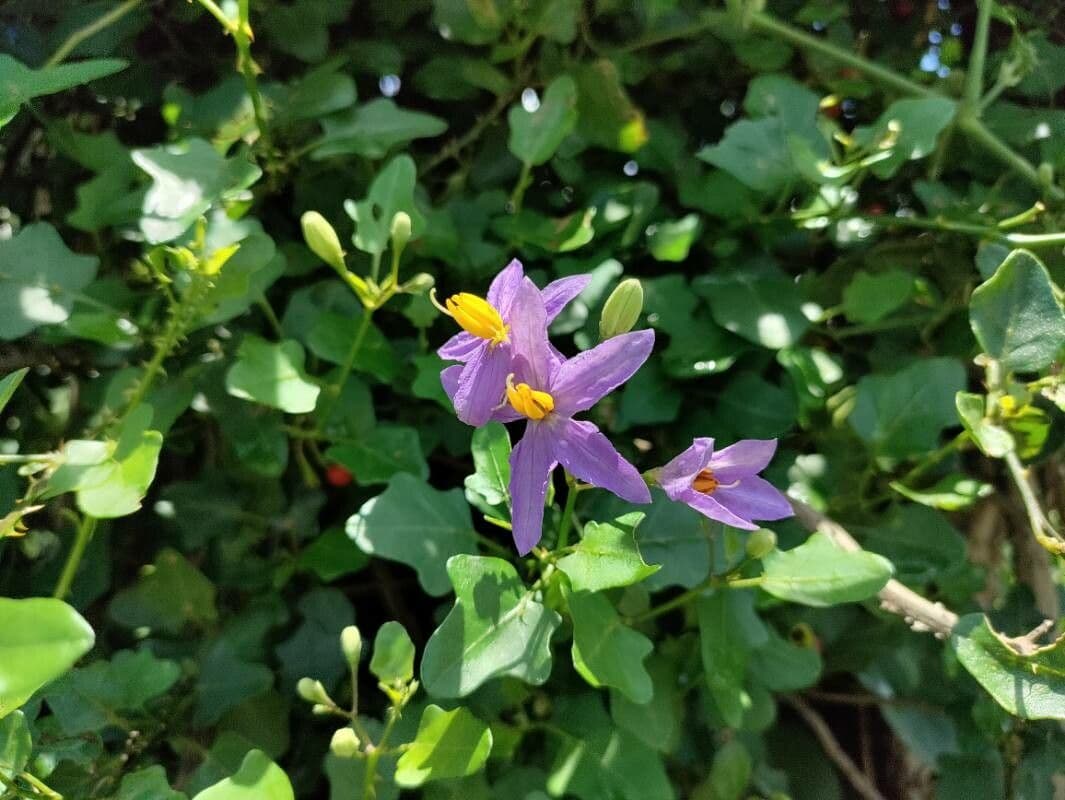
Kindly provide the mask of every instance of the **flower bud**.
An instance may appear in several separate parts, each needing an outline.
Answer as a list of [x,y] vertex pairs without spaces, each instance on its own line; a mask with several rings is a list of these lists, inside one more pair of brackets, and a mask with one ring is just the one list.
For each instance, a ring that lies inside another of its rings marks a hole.
[[393,217],[391,222],[390,233],[393,248],[401,252],[412,237],[412,221],[409,215],[403,211],[399,211]]
[[354,730],[349,727],[345,727],[336,730],[332,737],[330,744],[330,749],[333,754],[340,758],[350,759],[358,756],[360,747],[360,742],[358,737]]
[[418,273],[401,286],[401,291],[411,294],[422,294],[433,288],[435,284],[435,278],[431,275],[427,273]]
[[305,701],[318,704],[331,705],[331,701],[324,687],[321,682],[308,677],[302,677],[297,684],[297,693]]
[[304,237],[309,249],[325,262],[336,269],[342,271],[346,269],[344,262],[344,253],[337,235],[330,223],[319,213],[315,211],[308,211],[301,216],[301,224]]
[[764,557],[775,550],[777,546],[777,537],[773,531],[765,529],[759,529],[752,532],[749,536],[746,543],[746,552],[749,557],[753,559],[760,559]]
[[351,667],[355,667],[360,660],[362,648],[362,641],[360,631],[355,625],[345,627],[342,631],[340,636],[341,648],[346,659]]
[[630,278],[621,282],[613,291],[605,302],[600,319],[600,339],[605,340],[632,330],[638,320],[643,308],[643,290],[640,281],[634,278]]

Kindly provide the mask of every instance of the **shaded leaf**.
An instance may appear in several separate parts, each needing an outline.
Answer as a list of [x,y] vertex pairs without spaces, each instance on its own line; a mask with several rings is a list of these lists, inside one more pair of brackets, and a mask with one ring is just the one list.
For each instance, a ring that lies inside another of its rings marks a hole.
[[765,591],[782,599],[817,607],[864,600],[876,594],[892,576],[893,568],[890,562],[882,556],[864,551],[843,550],[823,533],[813,533],[806,542],[790,550],[775,550],[763,558],[764,575],[760,587]]

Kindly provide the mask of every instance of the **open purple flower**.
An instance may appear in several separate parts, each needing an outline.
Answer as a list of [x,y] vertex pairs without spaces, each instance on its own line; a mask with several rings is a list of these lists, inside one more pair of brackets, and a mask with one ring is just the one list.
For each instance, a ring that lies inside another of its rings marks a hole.
[[[506,378],[513,370],[514,351],[510,331],[516,311],[515,303],[519,289],[527,281],[520,261],[512,260],[492,281],[486,299],[465,292],[451,296],[439,308],[454,319],[463,329],[436,351],[442,359],[464,362],[462,366],[449,368],[442,373],[458,417],[467,424],[479,426],[488,421],[504,396]],[[539,293],[549,323],[575,297],[587,286],[590,276],[581,275],[555,280]]]
[[632,503],[650,503],[650,491],[636,468],[623,458],[593,423],[572,419],[575,414],[588,409],[630,377],[650,355],[654,340],[654,331],[646,330],[616,336],[571,359],[561,359],[549,345],[547,337],[548,314],[542,295],[528,280],[517,291],[514,302],[515,316],[510,335],[515,356],[513,373],[505,378],[507,407],[496,412],[497,419],[528,419],[524,435],[510,456],[513,539],[520,554],[527,554],[541,538],[545,496],[551,473],[560,462],[576,478],[605,489]]
[[714,453],[713,438],[696,438],[691,446],[659,470],[657,478],[659,484],[672,500],[684,503],[706,516],[736,528],[752,530],[761,527],[752,520],[776,520],[792,516],[794,512],[788,498],[757,474],[768,465],[776,450],[777,440],[743,440]]

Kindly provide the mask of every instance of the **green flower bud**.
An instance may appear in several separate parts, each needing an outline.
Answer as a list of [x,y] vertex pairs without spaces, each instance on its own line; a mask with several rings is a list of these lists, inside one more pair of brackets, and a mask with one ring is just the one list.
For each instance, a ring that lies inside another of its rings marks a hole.
[[332,702],[321,682],[308,677],[304,677],[299,680],[297,684],[297,693],[305,701],[318,704],[331,705]]
[[401,287],[401,291],[412,294],[422,294],[433,288],[435,284],[435,280],[433,276],[427,273],[419,273],[406,282]]
[[358,756],[360,748],[360,741],[355,731],[348,727],[337,729],[332,737],[330,744],[330,749],[333,754],[340,758],[350,759]]
[[409,215],[403,211],[399,211],[393,217],[391,222],[390,233],[393,248],[401,252],[411,238],[412,230],[412,221]]
[[608,297],[604,305],[600,320],[600,339],[605,340],[632,330],[638,320],[643,308],[643,290],[640,281],[634,278],[630,278],[621,282]]
[[749,536],[746,543],[746,552],[749,557],[753,559],[760,559],[764,557],[775,550],[777,546],[777,537],[773,531],[765,529],[759,529],[752,532]]
[[360,631],[355,625],[345,627],[342,631],[340,636],[341,648],[350,666],[355,667],[360,660],[362,648],[362,640]]
[[338,270],[345,272],[344,253],[337,235],[330,223],[319,213],[315,211],[308,211],[301,216],[301,224],[304,237],[309,248],[326,263]]

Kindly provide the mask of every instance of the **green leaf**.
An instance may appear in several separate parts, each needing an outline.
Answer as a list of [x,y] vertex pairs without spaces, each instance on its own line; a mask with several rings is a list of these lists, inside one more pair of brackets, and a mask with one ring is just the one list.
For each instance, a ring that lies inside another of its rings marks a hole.
[[72,440],[65,445],[61,453],[61,464],[51,476],[41,498],[50,498],[69,491],[76,492],[77,505],[85,514],[102,519],[119,517],[131,514],[140,509],[142,501],[155,476],[163,439],[161,432],[146,429],[153,414],[149,406],[141,405],[124,421],[117,441],[98,441]]
[[144,569],[135,585],[121,590],[112,599],[109,609],[110,617],[120,624],[132,629],[143,628],[177,634],[188,624],[203,625],[217,620],[218,614],[215,604],[215,589],[211,582],[181,554],[171,548],[165,548],[158,555],[154,565]]
[[188,800],[184,793],[173,790],[168,782],[165,770],[162,766],[157,765],[125,774],[122,779],[116,800]]
[[365,567],[369,559],[362,551],[353,546],[343,528],[335,527],[325,531],[300,552],[298,564],[301,568],[314,572],[320,580],[327,583],[349,574],[357,572]]
[[182,670],[176,662],[156,658],[149,650],[119,651],[108,661],[96,661],[86,667],[73,670],[48,688],[45,696],[64,733],[72,736],[100,730],[111,725],[121,725],[125,714],[145,713],[147,703],[167,692],[178,681]]
[[[506,428],[501,423],[491,422],[474,431],[471,443],[471,452],[475,467],[475,474],[465,478],[466,498],[487,513],[491,513],[498,507],[510,508],[509,490],[511,441]],[[440,377],[434,376],[438,384]]]
[[912,274],[896,269],[874,273],[859,271],[844,290],[842,308],[847,318],[855,323],[870,323],[877,322],[905,304],[914,291],[914,278]]
[[348,519],[346,528],[348,535],[363,552],[407,564],[417,570],[419,582],[426,592],[435,596],[446,594],[449,586],[448,575],[445,565],[449,557],[462,553],[476,552],[476,543],[468,506],[460,490],[436,491],[422,480],[407,473],[396,473],[383,493],[365,503],[357,513]]
[[285,772],[260,750],[252,750],[245,757],[238,772],[234,775],[195,795],[194,800],[294,800],[295,796],[290,782]]
[[26,367],[8,374],[0,380],[0,412],[4,409],[28,372],[30,368]]
[[435,137],[447,130],[447,123],[438,117],[426,113],[407,110],[399,107],[391,99],[379,98],[323,120],[323,137],[310,156],[316,160],[353,154],[373,159],[383,158],[394,147],[421,138]]
[[500,3],[496,0],[433,0],[433,24],[445,38],[476,45],[491,43],[498,39],[507,21],[509,4]]
[[0,663],[0,720],[24,703],[37,690],[65,673],[78,659],[92,648],[95,638],[92,628],[73,608],[59,600],[47,598],[15,599],[0,598]]
[[350,200],[345,201],[344,208],[357,226],[352,241],[357,248],[372,255],[381,255],[389,245],[392,220],[396,213],[405,211],[411,219],[412,239],[420,238],[425,229],[425,217],[417,208],[414,201],[414,192],[416,184],[416,168],[413,160],[409,155],[403,154],[395,157],[384,167],[371,184],[366,198],[357,202]]
[[119,59],[91,59],[78,62],[52,65],[37,69],[30,68],[6,53],[0,53],[0,129],[12,119],[21,105],[36,97],[51,95],[120,71],[127,66],[127,62]]
[[345,441],[331,446],[325,453],[326,458],[340,463],[350,471],[358,484],[362,486],[385,483],[398,473],[408,473],[426,480],[429,476],[429,469],[422,452],[420,438],[417,430],[407,426],[382,425],[371,429],[355,441]]
[[10,780],[24,769],[33,751],[33,742],[25,716],[21,711],[16,711],[0,719],[0,775]]
[[559,560],[558,568],[567,575],[574,590],[578,592],[591,592],[638,583],[658,572],[661,566],[646,564],[636,543],[635,530],[646,517],[640,511],[622,516],[610,523],[589,522],[585,525],[582,538],[572,553]]
[[700,217],[696,214],[689,214],[679,219],[659,222],[651,226],[648,232],[648,249],[657,261],[670,262],[682,262],[687,259],[690,248],[696,242],[701,231]]
[[610,697],[611,716],[617,725],[633,735],[646,745],[662,753],[671,753],[677,746],[680,739],[685,708],[684,692],[676,664],[656,652],[645,662],[653,684],[653,698],[645,703],[634,703],[619,691],[612,691]]
[[1036,649],[1031,654],[1021,654],[994,631],[986,617],[978,613],[962,617],[953,630],[950,641],[951,647],[962,664],[1006,711],[1024,719],[1065,719],[1065,636],[1050,644]]
[[990,484],[974,479],[962,474],[953,473],[943,477],[930,487],[923,489],[912,489],[897,481],[890,483],[891,488],[913,501],[924,505],[949,511],[957,511],[970,507],[978,500],[993,494],[994,490]]
[[314,410],[321,388],[314,384],[304,370],[305,353],[303,347],[296,341],[288,340],[275,344],[250,334],[242,340],[235,362],[226,373],[226,387],[229,394],[239,398],[256,402],[291,413],[308,413]]
[[783,637],[770,627],[766,627],[765,632],[768,637],[765,643],[751,651],[748,672],[751,680],[774,692],[791,692],[814,685],[819,679],[822,669],[822,660],[818,651],[813,647],[796,644]]
[[215,203],[236,198],[259,179],[263,172],[243,154],[226,159],[207,142],[201,139],[190,139],[183,142],[147,149],[133,151],[132,161],[152,178],[152,184],[145,196],[140,226],[148,242],[154,244],[172,241],[180,236]]
[[593,62],[582,64],[572,71],[578,90],[578,132],[584,139],[598,146],[626,153],[636,153],[648,140],[649,136],[644,115],[634,104],[625,90],[618,66],[609,59],[601,58]]
[[922,359],[891,375],[866,375],[858,383],[856,400],[849,421],[854,430],[879,455],[894,458],[903,458],[936,449],[941,430],[957,421],[953,398],[965,385],[965,370],[957,360],[939,357]]
[[427,691],[435,697],[464,697],[492,678],[510,676],[534,685],[543,684],[550,675],[551,663],[550,638],[562,620],[557,613],[545,607],[524,584],[511,564],[498,558],[458,555],[447,560],[447,572],[456,593],[455,605],[427,643],[421,666],[422,683]]
[[975,289],[970,300],[970,323],[978,342],[986,353],[1000,362],[1009,372],[1036,372],[1051,365],[1065,350],[1065,310],[1046,268],[1036,256],[1024,250],[1016,250],[1000,265],[993,276]]
[[708,780],[714,800],[740,800],[744,795],[752,774],[752,758],[746,747],[736,738],[725,743],[714,755]]
[[414,669],[415,647],[403,625],[393,621],[388,621],[379,628],[374,641],[370,670],[383,683],[407,683],[414,677]]
[[[727,423],[739,438],[775,438],[785,433],[797,422],[798,406],[794,391],[768,382],[754,372],[744,371],[732,378],[720,394],[715,411],[716,416]],[[752,398],[757,398],[757,402],[752,402]]]
[[803,300],[793,281],[772,265],[755,264],[751,269],[707,275],[695,280],[693,286],[696,292],[706,298],[715,321],[723,328],[756,344],[773,349],[792,346],[800,340],[811,323],[803,312]]
[[263,664],[249,662],[234,649],[240,642],[231,642],[225,639],[219,639],[204,652],[199,662],[199,679],[196,685],[196,708],[194,716],[194,726],[201,728],[215,724],[228,712],[242,705],[245,701],[263,694],[274,684],[274,671]]
[[348,671],[348,666],[339,646],[340,633],[347,626],[355,623],[355,612],[351,603],[339,589],[318,587],[309,591],[299,599],[298,608],[304,620],[299,628],[276,648],[275,652],[281,664],[281,675],[285,686],[294,687],[299,679],[306,676],[313,676],[331,690]]
[[844,550],[820,532],[813,534],[805,543],[787,551],[775,550],[763,559],[764,573],[760,588],[781,599],[816,607],[821,607],[863,600],[875,595],[893,575],[893,568],[890,562],[882,556],[864,551]]
[[871,170],[876,177],[885,178],[893,176],[906,161],[920,159],[932,153],[935,148],[939,134],[954,120],[957,105],[955,101],[945,97],[911,98],[894,101],[882,114],[873,126],[855,128],[854,141],[865,147],[890,151],[890,156],[871,165]]
[[492,733],[488,726],[463,707],[448,712],[436,705],[428,705],[423,713],[416,737],[398,761],[394,779],[401,788],[416,788],[428,781],[469,776],[482,769],[492,748],[493,740]]
[[980,450],[986,455],[996,458],[1000,458],[1014,449],[1014,440],[1008,431],[990,421],[986,416],[987,401],[985,396],[966,392],[958,392],[955,397],[956,408],[962,423]]
[[576,592],[567,590],[565,593],[573,623],[572,657],[575,668],[587,682],[596,688],[606,686],[616,689],[634,703],[646,703],[651,700],[653,692],[652,680],[642,662],[654,649],[652,642],[643,635],[624,625],[614,608],[602,594],[591,592]]
[[35,223],[25,226],[15,237],[0,241],[0,338],[10,340],[25,336],[40,326],[62,323],[68,320],[77,297],[95,277],[98,261],[95,257],[72,253],[52,226],[46,223]]
[[553,156],[564,139],[571,133],[577,122],[577,86],[571,77],[564,75],[555,79],[547,88],[539,106],[535,111],[527,111],[520,105],[513,106],[507,114],[510,131],[508,146],[511,152],[528,167],[545,163]]
[[784,135],[780,121],[774,118],[753,120],[743,119],[729,126],[720,142],[703,147],[697,154],[699,158],[727,172],[751,189],[766,194],[774,194],[783,190],[797,180],[798,175],[788,150],[780,146]]
[[[354,345],[363,311],[359,309],[348,315],[324,310],[313,322],[306,336],[307,346],[311,353],[324,360],[339,365],[345,364]],[[376,325],[370,323],[358,350],[353,366],[357,371],[369,373],[386,383],[391,382],[398,370],[398,357],[390,342]]]
[[726,725],[738,728],[751,701],[744,688],[751,652],[769,642],[765,626],[754,611],[754,592],[733,590],[718,590],[699,599],[696,608],[700,637],[700,646],[705,678],[711,703]]

